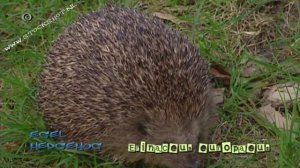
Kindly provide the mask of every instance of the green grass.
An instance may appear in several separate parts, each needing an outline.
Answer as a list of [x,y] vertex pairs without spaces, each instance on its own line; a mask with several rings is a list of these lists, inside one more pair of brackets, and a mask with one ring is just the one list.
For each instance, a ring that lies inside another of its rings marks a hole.
[[[292,74],[292,69],[300,69],[300,2],[290,0],[279,4],[266,1],[253,0],[237,1],[215,0],[199,0],[195,3],[191,0],[180,1],[176,0],[168,0],[160,1],[156,0],[132,1],[118,1],[117,3],[132,7],[136,7],[145,4],[145,12],[149,13],[159,11],[166,12],[188,22],[184,25],[169,24],[180,30],[200,47],[201,55],[211,62],[222,64],[230,73],[230,85],[226,88],[224,104],[218,110],[222,123],[216,128],[221,132],[216,141],[229,141],[235,144],[258,143],[271,143],[271,152],[252,155],[248,154],[243,155],[221,154],[217,158],[212,156],[213,164],[209,167],[300,167],[300,135],[299,102],[295,101],[290,111],[287,107],[284,113],[292,115],[292,126],[291,131],[285,131],[278,128],[257,115],[257,108],[263,101],[258,90],[268,86],[289,81],[300,83],[300,75]],[[29,37],[7,51],[3,49],[63,9],[69,6],[73,2],[57,1],[13,1],[3,0],[0,5],[0,9],[4,15],[0,15],[0,35],[1,41],[0,50],[0,167],[99,167],[110,168],[125,167],[122,163],[112,161],[107,158],[98,158],[95,154],[77,151],[30,151],[25,145],[30,142],[51,140],[29,139],[29,133],[34,130],[47,130],[44,122],[37,109],[36,98],[37,80],[45,57],[52,43],[63,29],[81,15],[97,9],[104,5],[105,0],[93,1],[76,1],[77,6],[72,9],[47,26],[33,33]],[[242,75],[242,71],[245,66],[245,60],[255,62],[261,71],[246,78]],[[25,21],[20,18],[25,13],[30,13],[34,18],[30,21]],[[224,87],[222,82],[218,82],[216,87]],[[259,35],[254,35],[256,31],[260,31]],[[190,10],[183,10],[189,5]]]

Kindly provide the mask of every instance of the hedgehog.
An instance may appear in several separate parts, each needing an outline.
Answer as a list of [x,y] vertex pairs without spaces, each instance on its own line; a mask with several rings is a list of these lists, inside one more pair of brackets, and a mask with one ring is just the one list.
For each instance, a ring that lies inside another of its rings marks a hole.
[[[64,141],[85,142],[102,141],[103,147],[99,152],[100,156],[108,156],[113,159],[128,163],[136,163],[141,161],[147,164],[176,168],[192,168],[203,167],[207,156],[197,153],[197,144],[210,142],[210,132],[215,114],[215,103],[211,93],[212,88],[208,62],[200,56],[199,48],[178,31],[173,29],[158,18],[135,9],[118,6],[106,6],[96,11],[85,15],[70,25],[61,33],[52,46],[46,57],[39,80],[38,99],[38,104],[49,130],[59,130],[65,133]],[[173,143],[178,144],[193,144],[193,151],[174,154],[170,153],[157,154],[149,152],[128,152],[128,143],[138,144],[142,141],[151,144]]]

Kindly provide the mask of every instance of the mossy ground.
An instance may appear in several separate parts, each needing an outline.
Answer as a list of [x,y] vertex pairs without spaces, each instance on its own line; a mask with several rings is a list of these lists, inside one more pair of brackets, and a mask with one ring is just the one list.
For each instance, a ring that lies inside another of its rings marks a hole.
[[[217,128],[213,138],[216,142],[229,141],[236,144],[257,143],[269,143],[271,147],[271,152],[256,154],[245,154],[241,155],[225,154],[211,155],[212,167],[300,167],[300,128],[296,127],[299,122],[299,102],[295,101],[290,109],[286,108],[283,112],[291,114],[293,128],[289,132],[278,128],[257,115],[257,109],[263,101],[257,90],[271,85],[288,81],[293,81],[300,83],[300,74],[293,71],[300,68],[300,2],[295,0],[278,1],[256,0],[187,0],[183,1],[175,0],[149,0],[137,1],[123,0],[115,3],[142,9],[147,13],[160,12],[170,14],[183,22],[177,23],[167,23],[180,30],[199,46],[201,53],[209,62],[223,65],[230,73],[230,84],[226,87],[224,103],[218,110],[221,122]],[[103,167],[108,168],[125,167],[122,163],[110,161],[106,158],[98,158],[94,154],[77,151],[29,151],[25,144],[34,141],[43,141],[40,139],[29,139],[29,133],[34,130],[46,130],[45,124],[37,109],[36,99],[37,79],[47,51],[60,32],[82,14],[99,8],[104,5],[105,1],[41,1],[17,1],[3,0],[0,4],[0,35],[1,39],[0,70],[0,167]],[[35,32],[30,36],[5,52],[6,47],[42,23],[70,5],[77,4],[74,8],[66,12],[50,24]],[[246,61],[250,60],[254,61],[260,69],[260,73],[255,73],[248,77],[244,77],[242,72]],[[33,17],[31,21],[24,21],[21,16],[25,13],[30,13]],[[218,82],[215,87],[223,87],[223,82]]]

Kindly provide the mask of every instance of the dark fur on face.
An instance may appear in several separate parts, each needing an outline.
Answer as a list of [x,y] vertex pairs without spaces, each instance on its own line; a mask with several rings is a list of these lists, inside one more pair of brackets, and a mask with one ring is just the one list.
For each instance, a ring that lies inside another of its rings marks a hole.
[[200,56],[197,47],[190,42],[177,31],[171,29],[158,19],[127,8],[113,7],[105,7],[99,11],[85,16],[70,26],[60,35],[47,57],[40,80],[40,87],[38,97],[39,105],[50,129],[60,130],[68,134],[65,140],[85,142],[101,141],[104,145],[101,154],[109,155],[115,159],[131,162],[143,160],[147,163],[164,165],[175,168],[195,167],[195,163],[200,159],[199,154],[193,152],[176,154],[127,153],[127,143],[138,143],[143,140],[153,144],[161,144],[165,142],[180,143],[191,143],[195,149],[199,142],[209,142],[209,130],[215,106],[210,93],[210,84],[207,64]]

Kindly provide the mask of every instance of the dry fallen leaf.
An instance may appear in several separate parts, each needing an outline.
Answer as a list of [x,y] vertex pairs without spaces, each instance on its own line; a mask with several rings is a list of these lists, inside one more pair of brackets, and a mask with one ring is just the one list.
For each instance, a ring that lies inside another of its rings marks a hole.
[[260,31],[256,31],[250,32],[244,31],[241,33],[252,36],[256,36],[260,34],[262,32]]
[[277,105],[282,104],[285,102],[290,102],[294,100],[300,100],[300,89],[299,85],[293,82],[287,82],[289,83],[282,84],[278,84],[268,88],[263,94],[264,98],[270,102],[274,105]]
[[289,67],[289,72],[294,75],[300,75],[300,68],[296,67],[291,67],[290,69]]
[[225,88],[213,88],[212,91],[212,95],[213,93],[214,100],[216,104],[219,104],[224,102],[224,94]]
[[289,117],[285,118],[280,112],[276,111],[274,107],[270,106],[272,105],[270,104],[263,106],[258,109],[259,111],[262,115],[264,117],[270,122],[275,124],[277,127],[282,128],[286,130],[290,129],[291,123],[291,121]]
[[173,23],[178,24],[184,23],[186,21],[181,20],[174,16],[169,14],[158,12],[154,12],[153,15],[161,19],[173,22]]
[[216,78],[218,80],[220,80],[225,86],[229,86],[230,84],[230,75],[229,73],[222,65],[218,64],[212,64],[210,69],[211,73],[215,79]]
[[244,69],[243,67],[242,73],[241,73],[243,77],[248,77],[252,76],[257,69],[258,69],[257,65],[253,62],[248,62],[247,64],[246,62]]
[[19,141],[16,141],[12,142],[7,142],[2,145],[9,151],[14,151],[18,149],[22,143]]

